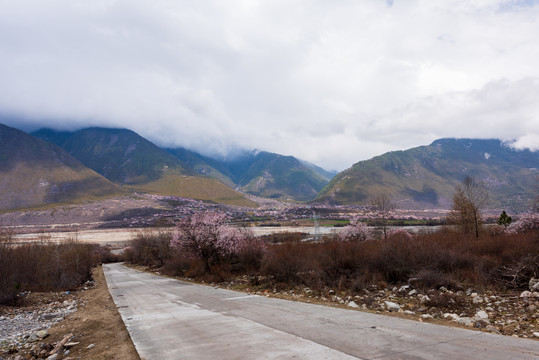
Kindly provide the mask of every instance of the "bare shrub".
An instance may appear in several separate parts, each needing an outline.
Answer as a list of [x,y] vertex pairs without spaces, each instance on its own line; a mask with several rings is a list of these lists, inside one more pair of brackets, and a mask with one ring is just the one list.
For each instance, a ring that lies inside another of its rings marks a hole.
[[320,279],[323,284],[332,288],[340,289],[344,287],[351,287],[353,282],[358,280],[356,275],[361,267],[361,256],[359,253],[359,247],[357,243],[353,241],[342,242],[340,241],[332,241],[318,247],[317,255],[317,259]]
[[444,311],[453,311],[465,309],[467,304],[466,301],[466,297],[463,295],[458,295],[454,293],[441,293],[429,295],[429,300],[425,301],[425,305],[429,307],[434,307]]
[[314,244],[294,243],[288,242],[286,243],[272,246],[268,248],[268,252],[262,262],[262,268],[261,270],[263,274],[272,277],[274,282],[292,284],[302,284],[306,274],[315,269],[315,262],[312,256],[313,248],[317,246]]
[[457,287],[455,282],[450,278],[449,274],[437,270],[423,269],[419,273],[412,275],[414,289],[415,288],[426,290],[431,289],[438,289],[442,287],[445,287],[449,289]]
[[144,266],[159,267],[163,266],[171,251],[170,246],[171,235],[170,232],[159,230],[160,231],[144,230],[136,234],[135,238],[131,241],[130,246],[125,252],[124,256],[128,262],[139,264]]
[[73,240],[62,243],[30,243],[16,246],[11,243],[9,237],[1,236],[0,246],[0,303],[11,304],[15,302],[17,293],[25,290],[36,291],[67,290],[75,288],[85,281],[91,280],[91,269],[96,265],[98,257],[94,254],[99,246],[92,244],[82,244]]

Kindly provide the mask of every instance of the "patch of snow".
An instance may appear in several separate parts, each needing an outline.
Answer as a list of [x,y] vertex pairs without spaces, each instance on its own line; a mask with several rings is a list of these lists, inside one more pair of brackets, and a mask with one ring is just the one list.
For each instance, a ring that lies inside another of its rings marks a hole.
[[485,159],[488,160],[491,156],[489,153],[485,152],[484,155]]

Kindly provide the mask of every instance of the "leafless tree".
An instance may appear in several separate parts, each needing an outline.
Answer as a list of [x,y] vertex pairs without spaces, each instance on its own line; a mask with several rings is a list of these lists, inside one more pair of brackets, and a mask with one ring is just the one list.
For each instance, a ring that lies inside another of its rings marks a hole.
[[389,221],[390,213],[395,210],[396,206],[385,192],[370,199],[370,203],[373,209],[377,211],[379,217],[378,221],[382,230],[385,239],[387,239],[387,233],[389,225]]
[[481,180],[474,177],[467,176],[460,184],[456,186],[453,198],[453,202],[451,211],[448,216],[448,222],[458,226],[463,233],[470,234],[475,233],[475,237],[479,237],[479,231],[483,221],[481,211],[487,203],[489,198],[487,189],[485,183]]

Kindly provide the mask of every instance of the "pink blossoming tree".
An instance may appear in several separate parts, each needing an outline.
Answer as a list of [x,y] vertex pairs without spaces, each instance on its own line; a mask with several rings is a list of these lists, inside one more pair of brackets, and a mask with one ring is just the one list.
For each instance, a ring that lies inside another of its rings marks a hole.
[[413,237],[409,232],[402,228],[395,228],[391,230],[387,233],[387,237],[390,239],[407,240],[411,240]]
[[212,265],[229,260],[233,257],[238,256],[250,246],[259,245],[255,239],[253,234],[249,229],[233,227],[227,224],[227,216],[219,212],[208,211],[197,213],[188,218],[184,219],[178,223],[171,239],[171,247],[176,248],[188,255],[203,260],[206,272],[210,272]]
[[539,231],[539,213],[535,212],[528,212],[528,213],[521,215],[517,221],[512,223],[506,230],[508,233],[513,234],[522,233],[530,231]]
[[371,236],[371,231],[365,223],[360,222],[358,218],[354,218],[350,220],[350,224],[342,229],[339,233],[339,240],[344,241],[363,241],[368,240]]

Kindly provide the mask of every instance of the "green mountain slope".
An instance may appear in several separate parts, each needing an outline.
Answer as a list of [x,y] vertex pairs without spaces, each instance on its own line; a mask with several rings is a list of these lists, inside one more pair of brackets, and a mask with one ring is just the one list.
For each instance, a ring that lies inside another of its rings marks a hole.
[[181,166],[176,158],[134,132],[126,129],[89,128],[70,133],[58,132],[48,129],[43,129],[36,131],[32,135],[53,143],[63,148],[85,165],[99,173],[108,179],[119,184],[140,184],[159,179],[165,170],[174,171],[178,174],[189,174]]
[[7,209],[24,208],[62,202],[70,202],[99,197],[116,195],[126,192],[118,186],[86,167],[59,147],[43,141],[19,130],[0,124],[0,195],[0,209]]
[[215,164],[215,162],[195,152],[182,148],[167,148],[166,151],[177,158],[182,166],[182,167],[202,176],[213,178],[218,180],[230,187],[235,187],[234,182],[227,176],[210,164],[210,162]]
[[167,195],[183,196],[203,200],[234,205],[251,206],[256,205],[241,194],[220,182],[213,179],[203,179],[194,171],[186,169],[178,158],[164,150],[132,131],[125,129],[88,128],[72,132],[60,132],[49,129],[41,129],[31,134],[44,140],[53,142],[67,151],[85,165],[112,181],[131,190]]
[[456,185],[467,175],[474,176],[484,180],[488,187],[491,200],[489,206],[494,207],[501,207],[518,211],[527,207],[538,181],[539,171],[539,152],[532,152],[528,150],[518,151],[506,146],[498,140],[452,139],[440,139],[427,146],[419,147],[404,151],[390,152],[369,160],[358,162],[350,168],[338,174],[320,193],[318,201],[347,204],[354,203],[368,203],[369,198],[381,193],[387,193],[401,208],[446,208],[450,207],[453,192]]
[[176,156],[184,167],[194,172],[217,179],[225,184],[238,187],[244,192],[258,196],[300,201],[312,200],[317,194],[329,181],[335,174],[326,171],[308,162],[299,160],[291,156],[287,156],[266,152],[252,152],[244,151],[231,158],[209,158],[188,150],[181,149],[167,149],[168,152]]

